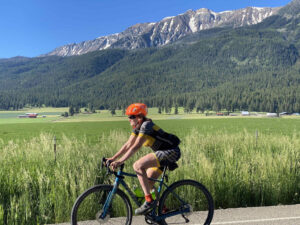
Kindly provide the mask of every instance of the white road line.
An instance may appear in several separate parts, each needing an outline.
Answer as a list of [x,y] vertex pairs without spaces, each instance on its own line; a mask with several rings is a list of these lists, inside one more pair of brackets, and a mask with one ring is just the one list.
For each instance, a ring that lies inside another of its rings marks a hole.
[[287,220],[291,220],[300,219],[300,217],[287,217],[283,218],[274,218],[264,219],[250,220],[236,221],[220,222],[211,223],[211,225],[215,225],[232,224],[249,223],[257,222],[261,222],[276,221]]

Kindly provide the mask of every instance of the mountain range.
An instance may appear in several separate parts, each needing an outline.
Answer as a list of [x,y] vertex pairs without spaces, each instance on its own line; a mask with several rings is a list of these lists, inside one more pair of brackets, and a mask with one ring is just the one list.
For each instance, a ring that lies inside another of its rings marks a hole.
[[266,18],[277,13],[280,8],[268,8],[248,7],[243,9],[231,11],[226,11],[217,13],[205,8],[200,9],[195,11],[189,10],[183,14],[171,17],[167,17],[160,21],[155,23],[149,23],[137,24],[120,33],[114,34],[107,36],[100,37],[94,40],[86,41],[77,44],[75,43],[59,47],[44,56],[48,56],[52,55],[63,56],[81,55],[93,51],[112,48],[133,49],[161,46],[172,43],[185,36],[204,30],[219,27],[230,27],[234,28],[244,26],[256,24],[261,22]]
[[[61,47],[50,53],[40,57],[31,58],[19,57],[7,59],[0,59],[0,109],[19,109],[25,106],[50,106],[59,107],[66,106],[104,108],[123,108],[134,101],[141,101],[151,106],[160,106],[168,113],[171,106],[184,106],[187,112],[193,109],[198,111],[213,110],[249,110],[275,112],[300,112],[300,65],[299,61],[300,37],[300,0],[294,0],[282,8],[257,8],[253,7],[230,12],[216,13],[206,9],[192,11],[170,18],[166,18],[156,24],[142,24],[131,27],[118,35],[119,39],[105,49],[99,50],[87,46],[97,40],[80,43],[77,48],[66,47],[65,53],[59,53]],[[176,21],[178,29],[173,27]],[[80,51],[79,45],[84,46]]]

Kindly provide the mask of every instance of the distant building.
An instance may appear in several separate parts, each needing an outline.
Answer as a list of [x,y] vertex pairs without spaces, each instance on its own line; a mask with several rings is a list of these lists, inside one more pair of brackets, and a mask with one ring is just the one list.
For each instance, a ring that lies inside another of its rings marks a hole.
[[277,117],[277,113],[267,113],[267,117]]
[[20,115],[17,117],[22,118],[37,118],[38,114],[39,113],[27,113],[24,115]]
[[278,114],[281,116],[286,115],[288,115],[290,114],[286,112],[282,112]]
[[38,113],[26,113],[26,114],[28,117],[29,118],[37,118]]
[[244,116],[250,116],[250,113],[247,111],[241,111],[241,115]]

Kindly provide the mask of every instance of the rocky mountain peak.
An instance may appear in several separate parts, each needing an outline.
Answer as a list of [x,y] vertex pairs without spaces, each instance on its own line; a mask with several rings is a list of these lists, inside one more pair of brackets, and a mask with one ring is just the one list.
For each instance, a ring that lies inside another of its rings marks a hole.
[[[182,14],[175,16],[167,17],[156,23],[146,23],[136,24],[128,28],[121,33],[100,37],[94,40],[86,41],[76,44],[71,44],[60,47],[45,55],[71,56],[84,54],[88,52],[110,48],[135,49],[156,46],[162,46],[173,42],[185,36],[202,30],[225,26],[236,27],[251,25],[259,23],[266,18],[277,13],[280,8],[268,8],[248,7],[246,8],[237,10],[220,12],[214,12],[209,9],[203,8],[196,10],[189,10]],[[293,2],[299,3],[300,0],[294,0]]]
[[206,8],[201,8],[195,11],[197,13],[195,14],[207,13],[211,13],[211,10]]

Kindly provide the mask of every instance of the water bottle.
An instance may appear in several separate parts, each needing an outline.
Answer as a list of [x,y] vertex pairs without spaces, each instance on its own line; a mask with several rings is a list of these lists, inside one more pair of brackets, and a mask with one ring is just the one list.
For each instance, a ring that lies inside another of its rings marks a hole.
[[137,187],[134,187],[133,191],[139,202],[142,203],[144,200],[144,194],[141,188]]
[[152,199],[155,200],[156,198],[156,190],[157,189],[153,188],[150,193],[152,195]]
[[142,188],[136,187],[134,188],[134,192],[136,196],[136,197],[141,198],[139,197],[144,197],[144,194],[142,190],[140,189]]
[[[137,198],[139,202],[143,202],[144,200],[144,193],[141,188],[137,187],[134,187],[133,189],[134,193]],[[156,198],[156,190],[154,187],[150,192],[151,196],[152,194],[152,199],[155,200]]]

